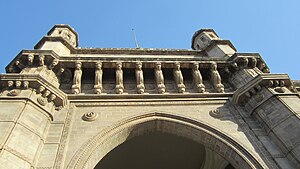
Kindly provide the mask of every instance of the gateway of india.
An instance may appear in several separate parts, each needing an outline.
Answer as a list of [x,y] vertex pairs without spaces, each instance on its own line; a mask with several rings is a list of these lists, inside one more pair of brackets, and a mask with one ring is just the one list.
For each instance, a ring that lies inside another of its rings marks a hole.
[[229,40],[222,40],[213,29],[201,29],[193,35],[191,49],[116,48],[78,48],[78,34],[71,26],[63,25],[56,25],[35,45],[33,50],[23,50],[6,66],[6,73],[0,75],[0,169],[7,169],[294,169],[300,169],[300,81],[293,80],[286,74],[272,74],[261,56],[257,53],[239,53]]

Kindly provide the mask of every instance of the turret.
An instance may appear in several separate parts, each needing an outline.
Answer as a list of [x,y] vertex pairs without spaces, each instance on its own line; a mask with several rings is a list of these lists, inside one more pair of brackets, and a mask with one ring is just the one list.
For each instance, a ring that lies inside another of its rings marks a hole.
[[223,40],[219,38],[219,37],[213,29],[201,29],[198,31],[196,31],[192,38],[192,49],[196,50],[200,50],[205,52],[208,56],[209,57],[225,57],[225,56],[229,57],[233,55],[236,51],[235,47],[232,44],[229,40]]
[[47,36],[45,36],[36,44],[34,48],[36,49],[45,50],[52,50],[59,54],[63,55],[70,54],[70,52],[78,46],[78,35],[73,28],[68,25],[62,24],[58,24],[60,25],[55,25],[47,34]]

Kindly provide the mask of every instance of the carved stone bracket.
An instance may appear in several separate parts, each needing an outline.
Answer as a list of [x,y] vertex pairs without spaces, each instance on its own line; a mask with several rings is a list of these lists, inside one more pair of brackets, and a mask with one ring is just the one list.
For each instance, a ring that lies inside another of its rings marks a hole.
[[212,62],[211,64],[210,77],[212,83],[214,87],[217,91],[219,93],[223,93],[224,91],[224,86],[221,82],[221,77],[217,69],[217,64],[216,62]]
[[199,64],[200,63],[196,62],[194,63],[193,64],[193,71],[192,69],[193,73],[192,71],[193,77],[193,81],[194,83],[197,87],[198,92],[200,93],[204,93],[205,91],[205,85],[203,83],[203,79],[200,71],[199,70]]
[[7,86],[10,90],[7,95],[10,96],[16,96],[20,94],[21,93],[21,89],[28,89],[29,87],[29,82],[27,81],[22,81],[18,80],[16,81],[10,80],[8,81],[7,82]]
[[97,62],[96,64],[95,62],[95,82],[94,89],[94,93],[99,94],[103,93],[102,92],[102,79],[103,73],[102,68],[102,64],[101,62]]
[[174,66],[175,66],[174,70],[173,71],[173,75],[177,86],[178,92],[178,93],[182,93],[185,92],[185,88],[184,81],[182,73],[180,69],[180,64],[179,62],[175,62]]
[[158,93],[162,94],[165,93],[164,77],[163,74],[161,67],[161,63],[159,62],[157,62],[156,65],[155,73],[155,77],[157,85]]
[[141,62],[137,62],[139,63],[136,63],[136,68],[135,72],[136,76],[137,89],[137,93],[139,94],[143,94],[145,90],[144,81],[144,79],[142,67],[142,63]]
[[116,71],[115,69],[116,77],[116,93],[119,94],[123,94],[124,91],[123,78],[122,62],[117,62],[116,65]]

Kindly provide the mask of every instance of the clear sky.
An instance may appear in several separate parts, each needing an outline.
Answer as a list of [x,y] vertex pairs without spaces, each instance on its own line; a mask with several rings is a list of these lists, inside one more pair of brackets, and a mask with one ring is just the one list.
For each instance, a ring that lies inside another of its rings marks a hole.
[[202,28],[213,28],[221,38],[231,40],[239,52],[258,52],[264,58],[272,73],[288,73],[293,80],[300,80],[300,51],[300,12],[300,0],[287,0],[283,1],[275,0],[253,0],[249,1],[237,0],[135,0],[52,0],[45,1],[38,0],[1,0],[0,5],[0,19],[1,23],[0,32],[0,72],[4,72],[5,66],[23,49],[31,49],[48,31],[54,24],[69,24],[79,33],[79,47],[120,47],[131,48],[135,47],[131,29],[135,28],[140,47],[145,48],[173,48],[190,49],[191,43],[191,38],[195,31]]

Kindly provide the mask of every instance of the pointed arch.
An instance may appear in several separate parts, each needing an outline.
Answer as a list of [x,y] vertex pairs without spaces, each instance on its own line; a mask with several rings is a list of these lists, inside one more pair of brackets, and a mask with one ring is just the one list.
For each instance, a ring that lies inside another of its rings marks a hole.
[[136,116],[126,119],[102,131],[85,143],[76,153],[72,158],[67,168],[72,169],[70,168],[80,169],[85,168],[87,169],[94,168],[103,157],[119,145],[133,138],[147,133],[156,131],[171,134],[189,139],[203,145],[207,148],[216,153],[225,159],[235,168],[264,168],[252,154],[247,151],[244,147],[228,136],[214,128],[195,120],[177,115],[154,112]]

